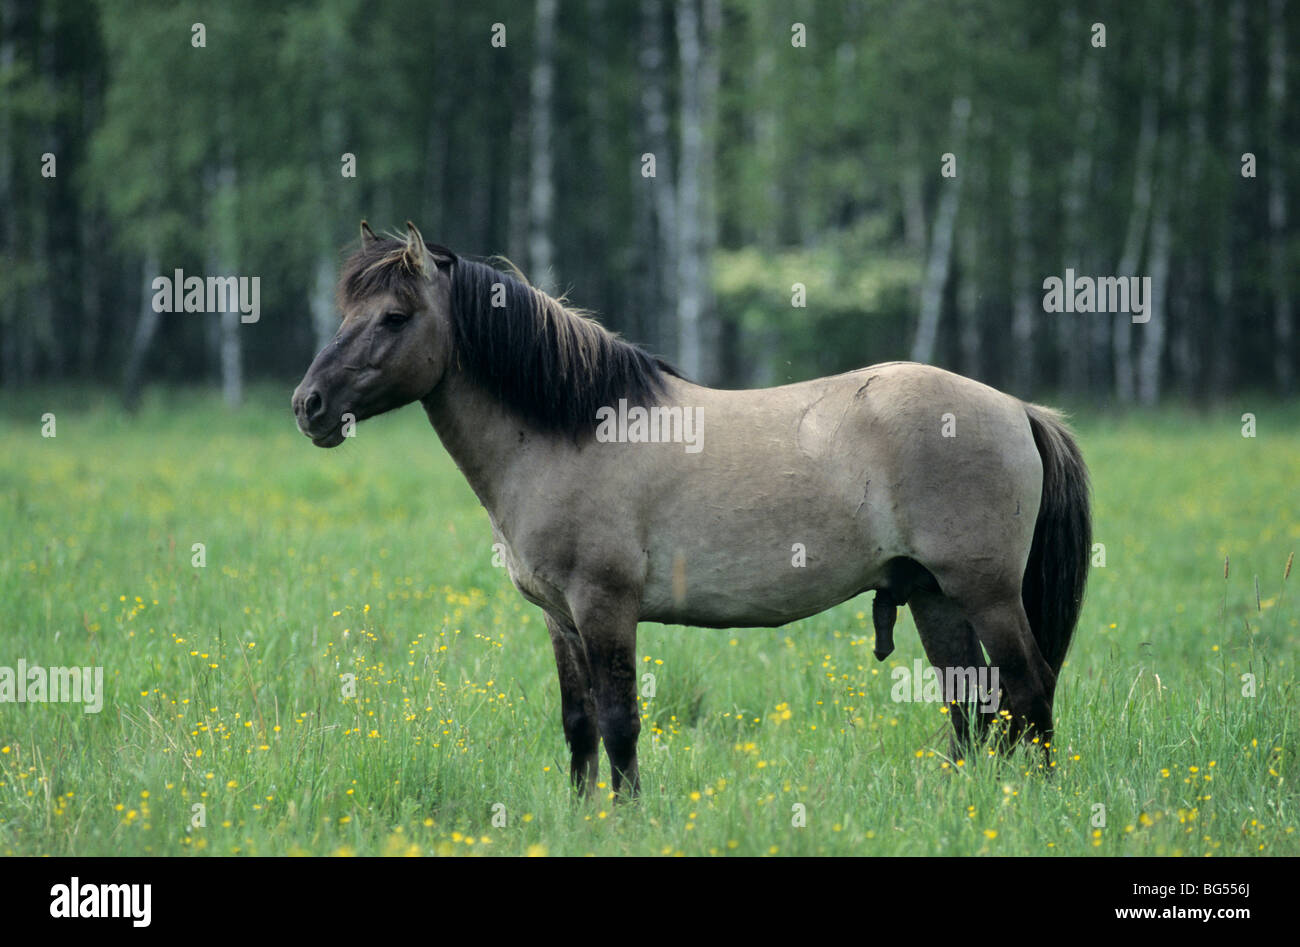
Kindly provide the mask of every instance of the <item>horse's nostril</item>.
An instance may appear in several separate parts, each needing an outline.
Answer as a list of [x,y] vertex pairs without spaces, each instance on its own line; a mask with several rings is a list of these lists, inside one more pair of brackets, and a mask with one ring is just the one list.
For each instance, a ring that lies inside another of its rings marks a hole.
[[313,391],[308,395],[304,405],[307,419],[313,419],[320,415],[324,409],[323,401],[318,392]]

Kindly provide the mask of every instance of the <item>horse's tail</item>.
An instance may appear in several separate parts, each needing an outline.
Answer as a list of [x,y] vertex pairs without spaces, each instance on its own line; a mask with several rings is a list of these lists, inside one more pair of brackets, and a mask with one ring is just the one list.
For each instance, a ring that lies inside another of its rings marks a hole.
[[1042,497],[1022,587],[1022,600],[1038,648],[1055,674],[1059,674],[1079,617],[1091,554],[1090,491],[1088,473],[1075,439],[1058,411],[1026,403],[1025,407],[1043,467]]

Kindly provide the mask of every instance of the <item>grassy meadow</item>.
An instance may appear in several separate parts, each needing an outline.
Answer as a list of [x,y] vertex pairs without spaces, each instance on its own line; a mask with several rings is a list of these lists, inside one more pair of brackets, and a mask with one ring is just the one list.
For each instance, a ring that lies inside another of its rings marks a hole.
[[[643,624],[638,645],[656,694],[643,702],[642,797],[634,806],[571,799],[552,651],[539,610],[521,600],[493,559],[488,519],[416,407],[367,422],[337,451],[318,451],[295,431],[287,391],[270,390],[233,414],[204,394],[157,391],[132,418],[103,395],[62,391],[11,398],[0,411],[0,665],[102,665],[106,700],[98,715],[75,704],[0,704],[0,853],[11,855],[278,854],[1201,855],[1300,854],[1297,658],[1300,648],[1300,567],[1283,581],[1288,554],[1300,547],[1300,411],[1260,403],[1202,415],[1180,412],[1078,419],[1095,486],[1095,540],[1105,545],[1106,567],[1093,569],[1080,628],[1058,690],[1055,772],[1047,779],[1034,758],[952,760],[940,705],[892,702],[890,668],[925,657],[906,609],[900,613],[896,652],[882,665],[873,659],[869,595],[783,629],[706,630]],[[1255,412],[1258,437],[1242,437],[1241,412]],[[41,437],[42,413],[55,413],[57,437]]]

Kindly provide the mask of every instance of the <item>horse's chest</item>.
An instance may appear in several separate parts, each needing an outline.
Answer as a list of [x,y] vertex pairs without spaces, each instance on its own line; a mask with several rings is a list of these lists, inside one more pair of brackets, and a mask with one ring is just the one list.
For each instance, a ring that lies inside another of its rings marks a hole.
[[544,608],[566,614],[567,607],[561,590],[544,579],[531,559],[506,541],[494,525],[494,561],[504,566],[513,585],[527,601]]

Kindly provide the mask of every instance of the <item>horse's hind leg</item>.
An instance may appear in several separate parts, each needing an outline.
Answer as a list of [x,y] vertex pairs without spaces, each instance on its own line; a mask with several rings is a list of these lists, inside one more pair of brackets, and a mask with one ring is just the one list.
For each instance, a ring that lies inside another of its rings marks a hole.
[[959,693],[955,683],[968,683],[970,676],[984,673],[985,660],[973,627],[956,603],[938,591],[917,591],[910,596],[909,603],[925,653],[941,678],[944,698],[947,702],[954,730],[952,752],[955,757],[964,757],[971,748],[973,739],[982,738],[990,722],[989,715],[980,711],[978,696],[967,686],[964,693]]
[[980,641],[988,653],[991,666],[997,670],[1002,688],[1011,705],[1012,722],[1009,736],[1013,741],[1022,737],[1037,743],[1046,751],[1052,738],[1052,711],[1056,677],[1039,650],[1022,603],[1020,589],[1016,587],[996,596],[980,595],[971,602],[958,598],[971,622]]
[[546,622],[554,648],[560,685],[563,728],[571,754],[571,783],[580,795],[594,789],[598,772],[598,752],[597,705],[592,693],[592,685],[586,649],[576,629],[570,624],[547,613]]

